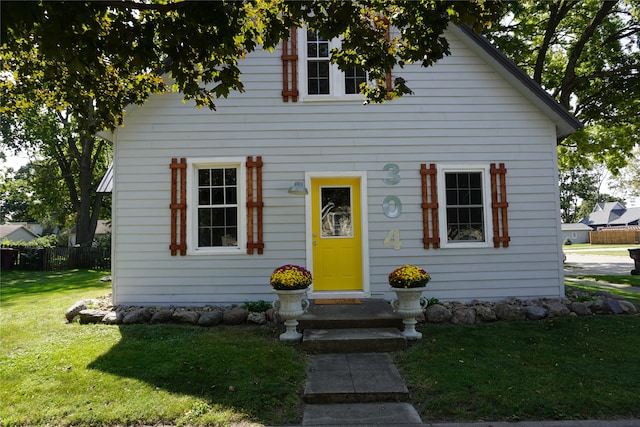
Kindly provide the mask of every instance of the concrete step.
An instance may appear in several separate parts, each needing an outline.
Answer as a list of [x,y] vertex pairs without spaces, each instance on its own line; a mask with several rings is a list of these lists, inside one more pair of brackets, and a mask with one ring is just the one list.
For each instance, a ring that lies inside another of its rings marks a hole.
[[334,329],[357,328],[403,328],[402,318],[393,311],[388,301],[381,299],[363,299],[355,304],[324,304],[316,303],[316,300],[311,300],[310,305],[306,313],[298,319],[299,324],[298,330],[313,329]]
[[392,402],[407,401],[410,394],[404,382],[388,353],[355,353],[353,354],[325,354],[313,356],[307,370],[307,379],[304,392],[304,402],[312,404]]
[[407,349],[407,343],[406,339],[402,334],[399,329],[393,328],[351,328],[347,329],[305,329],[303,332],[302,349],[310,353],[344,353],[391,352],[403,350]]
[[424,426],[420,417],[414,407],[407,403],[389,402],[383,403],[334,404],[306,405],[303,417],[302,426],[386,426],[405,427]]

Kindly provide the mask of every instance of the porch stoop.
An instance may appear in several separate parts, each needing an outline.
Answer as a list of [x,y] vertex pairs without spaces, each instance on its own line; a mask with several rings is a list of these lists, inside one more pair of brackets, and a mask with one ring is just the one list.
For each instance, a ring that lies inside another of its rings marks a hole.
[[394,312],[387,301],[380,299],[363,299],[357,304],[318,304],[312,299],[306,313],[299,320],[298,330],[303,331],[302,348],[311,353],[355,353],[378,352],[391,352],[406,349],[406,338],[399,332],[403,326],[401,318]]

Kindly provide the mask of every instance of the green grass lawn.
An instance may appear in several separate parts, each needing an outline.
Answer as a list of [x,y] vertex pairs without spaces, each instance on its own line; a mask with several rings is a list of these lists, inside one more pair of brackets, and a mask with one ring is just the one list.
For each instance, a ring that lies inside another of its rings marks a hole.
[[581,253],[593,255],[604,255],[625,257],[629,257],[629,248],[636,248],[640,247],[640,244],[600,244],[596,245],[586,244],[574,244],[570,245],[563,245],[563,251],[566,253],[574,253],[579,254]]
[[[297,345],[277,341],[281,328],[270,326],[223,326],[208,328],[170,324],[121,326],[66,324],[63,312],[77,300],[105,295],[110,291],[109,284],[98,281],[106,272],[74,271],[57,273],[2,272],[0,294],[0,426],[10,426],[221,425],[240,423],[263,425],[300,424],[303,415],[302,393],[308,357]],[[425,339],[410,345],[409,350],[393,354],[411,392],[411,400],[426,422],[444,420],[472,421],[485,420],[612,418],[640,417],[637,392],[640,374],[640,316],[600,316],[517,322],[503,322],[473,326],[427,325],[419,327]],[[629,300],[640,306],[640,294],[618,289],[606,289]],[[598,285],[567,283],[568,288],[599,289]]]
[[628,286],[640,287],[640,276],[636,275],[637,276],[625,275],[626,276],[618,275],[583,275],[577,274],[569,276],[571,277],[583,280],[593,281],[600,282],[609,283]]
[[471,326],[439,326],[431,325],[419,328],[425,337],[405,352],[397,354],[397,363],[411,393],[411,402],[417,408],[425,422],[440,421],[596,419],[639,418],[640,414],[637,385],[640,378],[640,316],[601,316],[586,318],[567,318],[539,321],[504,322]]
[[252,422],[260,424],[280,424],[301,420],[302,406],[301,398],[307,356],[278,341],[280,331],[273,327],[243,326],[206,328],[177,325],[132,325],[122,326],[66,324],[63,312],[78,300],[100,296],[110,292],[110,285],[99,281],[105,272],[73,271],[57,273],[25,272],[3,272],[1,293],[0,400],[0,426],[53,425],[67,426],[156,424],[163,423],[182,425],[227,425],[233,422]]
[[[439,421],[597,419],[640,418],[637,385],[640,377],[640,315],[605,316],[556,318],[540,321],[502,322],[463,327],[448,325],[429,325],[419,327],[425,338],[411,346],[409,350],[396,355],[398,365],[411,391],[411,401],[420,412],[424,422]],[[567,291],[574,288],[593,292],[603,290],[634,303],[640,310],[640,294],[623,289],[605,288],[589,283],[566,282]]]

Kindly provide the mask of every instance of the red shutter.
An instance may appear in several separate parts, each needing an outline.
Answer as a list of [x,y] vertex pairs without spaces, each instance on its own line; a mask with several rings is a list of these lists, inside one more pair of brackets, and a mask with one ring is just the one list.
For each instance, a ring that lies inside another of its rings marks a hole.
[[[256,248],[258,254],[263,254],[264,249],[263,234],[263,212],[262,183],[262,168],[263,164],[261,156],[257,156],[255,162],[252,155],[247,158],[247,240],[247,254],[253,254]],[[255,173],[255,181],[254,178],[254,171]],[[254,191],[254,184],[255,186],[255,194]]]
[[[385,78],[385,82],[386,86],[387,96],[386,95],[387,100],[391,100],[392,98],[393,85],[391,69],[386,72]],[[390,27],[389,29],[388,27],[386,32],[385,37],[387,41],[390,41]],[[387,25],[389,24],[389,20],[386,18],[384,18]]]
[[171,173],[171,198],[170,209],[171,213],[170,250],[172,256],[176,256],[179,250],[181,256],[186,255],[186,162],[186,158],[181,158],[179,162],[176,158],[173,158],[170,165]]
[[283,71],[283,87],[282,91],[283,101],[288,102],[290,98],[292,102],[297,102],[299,93],[297,83],[297,62],[298,58],[297,51],[297,30],[295,27],[291,27],[289,40],[282,40],[282,57],[281,55]]
[[423,243],[425,249],[429,249],[431,243],[434,249],[440,248],[438,207],[437,182],[437,169],[435,164],[430,164],[429,169],[425,164],[421,164],[422,198],[423,222]]
[[510,239],[508,231],[508,222],[507,209],[508,207],[506,189],[506,174],[507,170],[504,163],[500,163],[498,168],[494,162],[490,166],[491,182],[492,204],[494,247],[497,248],[501,245],[508,248]]

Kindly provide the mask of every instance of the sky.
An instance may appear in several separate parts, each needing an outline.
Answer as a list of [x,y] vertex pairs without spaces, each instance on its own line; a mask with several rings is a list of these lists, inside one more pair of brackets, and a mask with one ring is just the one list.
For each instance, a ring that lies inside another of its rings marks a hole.
[[7,153],[6,157],[7,157],[6,161],[0,160],[0,168],[3,169],[10,167],[14,169],[17,169],[22,166],[28,163],[29,159],[26,155],[19,156],[9,155]]

